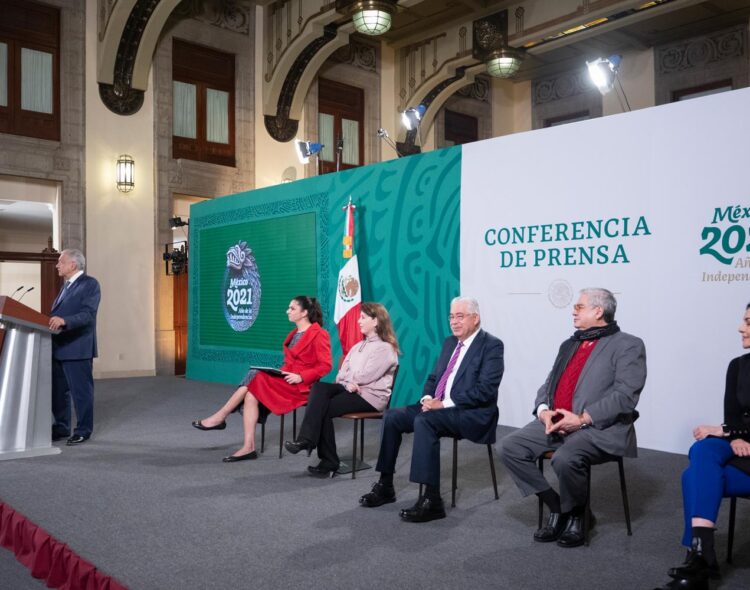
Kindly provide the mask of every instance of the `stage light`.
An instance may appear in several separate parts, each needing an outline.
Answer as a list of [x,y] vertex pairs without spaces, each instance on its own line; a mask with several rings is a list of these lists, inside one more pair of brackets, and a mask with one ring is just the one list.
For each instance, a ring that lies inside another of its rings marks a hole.
[[308,164],[311,156],[318,155],[324,146],[323,144],[295,139],[294,145],[300,162],[303,164]]
[[179,217],[169,218],[169,227],[174,230],[175,230],[180,227],[188,226],[189,225],[189,221],[184,221]]
[[124,193],[131,192],[134,188],[134,161],[132,157],[126,154],[123,154],[118,157],[116,168],[116,184],[118,190]]
[[392,17],[395,7],[393,3],[388,1],[366,0],[355,2],[352,6],[352,21],[357,31],[364,34],[374,36],[384,34],[390,29],[392,22]]
[[612,55],[607,58],[598,58],[591,62],[586,62],[590,79],[598,89],[602,95],[605,95],[613,89],[620,65],[622,59],[620,55]]
[[515,75],[519,70],[524,57],[524,53],[518,50],[508,47],[503,47],[494,51],[490,54],[486,63],[488,75],[498,78],[509,78]]
[[398,157],[403,157],[399,150],[396,143],[390,137],[386,129],[380,127],[377,131],[377,137],[381,139],[385,143],[395,151]]
[[420,104],[419,106],[407,108],[401,115],[402,123],[406,129],[410,131],[418,128],[420,122],[426,111],[426,107]]

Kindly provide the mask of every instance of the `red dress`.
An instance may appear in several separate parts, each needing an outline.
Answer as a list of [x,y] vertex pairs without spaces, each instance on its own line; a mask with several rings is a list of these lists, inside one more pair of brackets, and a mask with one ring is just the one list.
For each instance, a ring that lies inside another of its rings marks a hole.
[[248,390],[271,412],[278,415],[287,413],[306,404],[309,392],[313,383],[319,380],[331,370],[332,364],[329,333],[317,323],[313,323],[302,335],[291,349],[288,345],[297,330],[292,330],[285,339],[283,348],[284,360],[281,370],[299,374],[303,380],[300,384],[289,384],[282,378],[259,372],[247,384]]

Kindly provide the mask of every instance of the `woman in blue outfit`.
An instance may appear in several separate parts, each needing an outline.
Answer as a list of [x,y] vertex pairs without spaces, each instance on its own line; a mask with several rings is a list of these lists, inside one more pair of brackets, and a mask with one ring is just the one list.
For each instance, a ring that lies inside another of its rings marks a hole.
[[[699,589],[708,587],[708,579],[721,577],[714,547],[714,528],[721,502],[723,497],[750,494],[750,353],[731,360],[727,371],[724,401],[724,425],[702,425],[695,428],[693,434],[696,440],[689,452],[689,465],[683,474],[682,480],[685,527],[682,542],[688,549],[687,558],[682,565],[669,570],[669,575],[672,579],[663,589]],[[749,303],[739,328],[743,348],[750,349],[750,307]]]

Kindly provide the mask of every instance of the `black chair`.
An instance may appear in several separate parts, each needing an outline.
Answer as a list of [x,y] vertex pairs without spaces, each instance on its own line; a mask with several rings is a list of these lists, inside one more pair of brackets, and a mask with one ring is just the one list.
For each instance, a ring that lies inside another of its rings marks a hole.
[[[452,486],[451,507],[456,507],[457,476],[457,466],[458,460],[457,456],[458,450],[458,441],[461,440],[457,437],[453,437],[453,451],[452,474]],[[492,444],[488,444],[486,445],[488,453],[490,468],[495,498],[497,500],[499,499]]]
[[[610,462],[615,461],[618,465],[620,480],[620,487],[622,498],[628,536],[632,536],[632,532],[629,505],[623,461],[623,457],[613,457]],[[591,519],[590,499],[591,493],[591,473],[589,468],[589,476],[587,480],[586,505],[584,513],[584,525],[585,545],[589,546],[589,539]],[[539,471],[543,473],[543,462],[545,459],[550,460],[554,454],[551,450],[539,457],[538,462]],[[540,497],[539,501],[538,524],[538,528],[541,528],[543,523],[543,503]]]
[[[284,440],[285,417],[288,413],[286,414],[281,414],[280,417],[279,444],[279,459],[283,457]],[[261,453],[264,453],[265,443],[265,428],[267,417],[261,424]],[[293,420],[293,440],[296,440],[297,422],[297,407],[291,412]]]
[[[365,420],[376,419],[382,419],[384,412],[355,412],[344,414],[339,418],[353,420],[353,438],[351,468],[351,478],[355,480],[357,471],[371,468],[369,464],[365,463],[363,458],[364,452],[364,430]],[[393,375],[391,391],[393,393],[399,369],[399,365],[396,365]],[[342,464],[337,473],[344,474],[349,473],[349,466]],[[357,461],[358,440],[358,431],[359,433],[359,446],[360,456]],[[390,405],[392,395],[390,396],[386,410]]]
[[[454,509],[456,505],[457,475],[457,467],[458,459],[457,457],[459,437],[451,437],[453,441],[452,480],[451,505]],[[489,457],[490,467],[495,497],[496,501],[499,499],[493,453],[492,444],[486,444]],[[423,484],[420,484],[419,489],[419,496],[421,497],[423,493]]]
[[750,495],[745,496],[734,496],[730,497],[730,511],[729,515],[728,538],[727,556],[726,560],[728,564],[732,564],[732,559],[734,538],[736,511],[736,503],[738,498],[750,500]]

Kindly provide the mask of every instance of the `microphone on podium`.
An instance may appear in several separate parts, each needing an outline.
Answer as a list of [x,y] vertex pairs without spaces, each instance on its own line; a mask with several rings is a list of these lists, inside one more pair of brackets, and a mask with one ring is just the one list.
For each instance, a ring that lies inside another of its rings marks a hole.
[[13,298],[18,292],[24,288],[23,284],[22,286],[21,284],[10,296],[10,298]]
[[26,294],[33,290],[34,290],[34,286],[33,286],[29,288],[19,297],[18,301],[20,302]]

